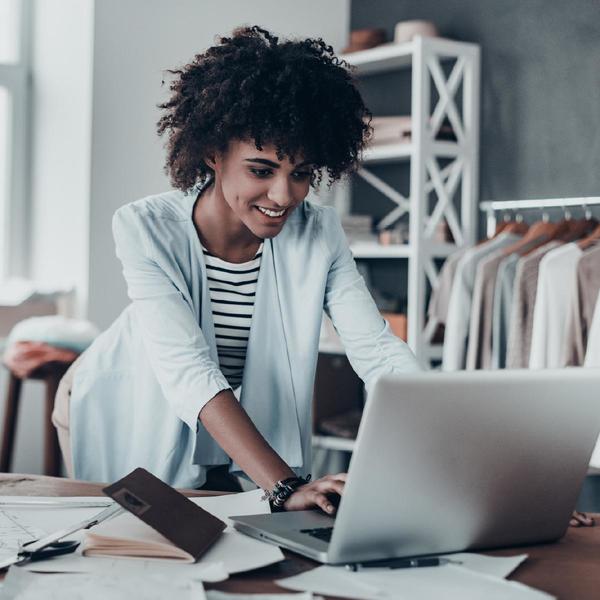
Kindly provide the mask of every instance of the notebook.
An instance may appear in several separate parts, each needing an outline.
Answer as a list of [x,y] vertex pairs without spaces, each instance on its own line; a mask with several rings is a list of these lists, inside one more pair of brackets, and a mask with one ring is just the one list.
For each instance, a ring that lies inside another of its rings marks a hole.
[[111,497],[128,511],[95,527],[87,533],[83,546],[83,554],[89,556],[106,556],[168,559],[191,563],[196,562],[220,536],[226,526],[224,522],[193,503],[189,499],[142,468],[138,468],[122,479],[103,489],[104,493]]

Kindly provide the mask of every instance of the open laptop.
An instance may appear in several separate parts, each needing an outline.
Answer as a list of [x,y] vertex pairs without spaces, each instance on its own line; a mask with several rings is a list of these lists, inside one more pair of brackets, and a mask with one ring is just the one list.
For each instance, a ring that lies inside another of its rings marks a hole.
[[546,542],[560,538],[566,532],[600,429],[600,369],[567,369],[553,371],[494,371],[386,376],[379,380],[367,402],[349,469],[345,490],[335,519],[318,510],[233,517],[235,528],[253,537],[274,543],[324,563],[342,564]]

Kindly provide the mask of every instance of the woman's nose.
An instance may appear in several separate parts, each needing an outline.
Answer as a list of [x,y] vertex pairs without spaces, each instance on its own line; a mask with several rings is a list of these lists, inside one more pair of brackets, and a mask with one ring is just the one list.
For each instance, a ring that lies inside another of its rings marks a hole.
[[285,179],[281,179],[281,180],[273,182],[268,191],[267,196],[270,201],[275,203],[281,208],[287,208],[293,204],[293,198],[290,185]]

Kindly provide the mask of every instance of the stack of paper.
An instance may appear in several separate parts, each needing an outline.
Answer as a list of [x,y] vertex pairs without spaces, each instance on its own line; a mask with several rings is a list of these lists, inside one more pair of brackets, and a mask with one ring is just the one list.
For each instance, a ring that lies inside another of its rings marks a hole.
[[516,582],[510,582],[503,579],[525,559],[526,555],[511,557],[492,557],[465,553],[451,555],[452,560],[462,563],[429,568],[387,569],[367,569],[357,572],[351,572],[343,567],[323,566],[292,577],[278,580],[277,584],[288,589],[365,600],[429,600],[433,598],[443,598],[449,600],[548,600],[552,597],[543,592],[528,587]]
[[[141,575],[162,574],[172,577],[181,577],[213,582],[225,580],[231,574],[259,568],[283,560],[284,556],[279,548],[248,537],[234,530],[227,518],[231,515],[265,514],[270,511],[268,502],[261,500],[263,493],[261,489],[249,492],[220,496],[193,498],[191,500],[229,525],[222,536],[197,563],[189,564],[169,560],[96,557],[84,557],[79,549],[75,554],[59,556],[46,560],[27,564],[21,568],[31,571],[53,573],[87,573],[123,575],[129,573]],[[17,503],[18,499],[5,498],[0,498],[0,514],[5,513],[7,525],[19,522],[19,529],[13,542],[16,548],[18,537],[26,541],[91,516],[98,512],[98,506],[86,508],[85,504],[101,501],[110,504],[111,500],[104,498],[94,498],[78,499],[36,498],[36,504],[13,506],[2,505],[3,500]],[[143,536],[144,532],[155,536],[154,530],[140,529],[137,524],[146,525],[128,513],[115,518],[120,520],[121,532],[126,532],[128,528]],[[84,540],[84,532],[73,538]],[[64,505],[55,503],[64,500]],[[100,531],[101,525],[93,530]]]

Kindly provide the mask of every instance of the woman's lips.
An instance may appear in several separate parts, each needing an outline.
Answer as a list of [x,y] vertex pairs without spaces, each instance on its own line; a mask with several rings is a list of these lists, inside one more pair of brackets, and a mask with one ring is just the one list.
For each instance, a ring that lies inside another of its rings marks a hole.
[[287,208],[282,215],[276,217],[272,217],[266,214],[259,210],[258,206],[253,207],[256,209],[258,214],[267,222],[276,224],[281,222],[286,219],[288,212]]

